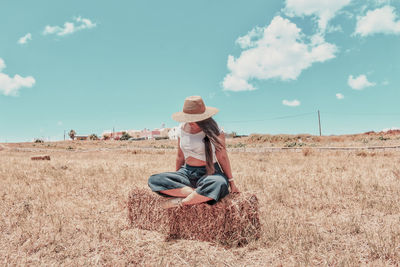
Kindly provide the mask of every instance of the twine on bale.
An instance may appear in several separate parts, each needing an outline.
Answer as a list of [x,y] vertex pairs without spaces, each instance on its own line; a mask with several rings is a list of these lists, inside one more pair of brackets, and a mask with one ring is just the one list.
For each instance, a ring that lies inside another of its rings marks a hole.
[[128,206],[128,215],[131,225],[134,227],[147,230],[158,231],[165,234],[167,240],[176,239],[184,239],[216,242],[226,246],[241,246],[259,238],[261,230],[258,208],[258,200],[255,195],[247,192],[233,195],[231,194],[224,198],[214,205],[202,204],[178,207],[165,210],[160,205],[167,199],[147,190],[134,188],[129,195]]

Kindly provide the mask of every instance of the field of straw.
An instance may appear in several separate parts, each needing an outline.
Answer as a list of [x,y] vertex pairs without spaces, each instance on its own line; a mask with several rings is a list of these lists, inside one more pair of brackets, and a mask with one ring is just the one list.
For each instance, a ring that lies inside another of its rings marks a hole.
[[[212,266],[325,265],[400,265],[400,150],[380,151],[320,151],[308,148],[301,152],[286,151],[280,152],[253,153],[234,151],[229,152],[235,180],[240,190],[256,192],[260,204],[261,237],[245,246],[229,248],[207,242],[183,240],[166,241],[161,233],[129,227],[126,203],[132,186],[147,188],[147,179],[151,174],[174,170],[175,162],[175,151],[170,143],[143,143],[139,145],[118,141],[100,142],[88,142],[86,146],[79,142],[66,142],[37,144],[0,144],[0,265],[38,265],[179,266]],[[33,161],[32,156],[50,155],[51,160]],[[240,142],[236,141],[230,145],[234,148]]]

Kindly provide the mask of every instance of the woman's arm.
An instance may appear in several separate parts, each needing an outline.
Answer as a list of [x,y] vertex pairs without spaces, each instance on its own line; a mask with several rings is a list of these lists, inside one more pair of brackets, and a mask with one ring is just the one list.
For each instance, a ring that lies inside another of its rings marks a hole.
[[[223,143],[224,148],[219,151],[216,150],[216,156],[219,163],[223,171],[228,178],[229,179],[233,179],[229,158],[226,150],[225,137],[224,133],[222,132],[218,137],[221,143],[222,145]],[[232,193],[237,192],[239,192],[233,180],[229,181]]]
[[178,138],[178,151],[176,159],[176,171],[177,171],[185,164],[185,160],[184,155],[180,147],[180,138]]

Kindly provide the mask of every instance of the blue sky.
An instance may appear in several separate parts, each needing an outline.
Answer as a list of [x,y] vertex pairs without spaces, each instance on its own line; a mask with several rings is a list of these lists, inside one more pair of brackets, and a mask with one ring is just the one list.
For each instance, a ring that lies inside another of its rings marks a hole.
[[62,140],[64,130],[74,129],[79,134],[101,133],[114,127],[118,130],[152,128],[160,127],[163,122],[168,128],[178,125],[171,118],[172,113],[181,110],[184,98],[190,95],[201,95],[206,104],[221,109],[214,119],[227,131],[235,131],[240,134],[259,133],[305,133],[318,134],[317,110],[321,111],[322,132],[327,135],[354,133],[400,127],[400,51],[400,0],[378,0],[357,1],[353,0],[219,1],[93,1],[16,1],[3,1],[0,13],[0,142],[31,141],[35,137],[53,140]]

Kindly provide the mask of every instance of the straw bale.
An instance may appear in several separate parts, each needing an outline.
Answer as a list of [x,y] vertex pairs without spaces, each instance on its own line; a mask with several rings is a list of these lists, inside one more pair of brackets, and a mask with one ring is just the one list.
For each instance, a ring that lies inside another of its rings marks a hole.
[[46,156],[37,156],[31,157],[31,160],[50,160],[50,156],[48,155],[44,155]]
[[128,217],[130,222],[133,227],[151,231],[168,232],[167,227],[168,226],[167,219],[168,221],[167,211],[161,207],[162,203],[166,200],[164,198],[148,190],[140,188],[135,188],[129,193],[129,197],[127,205],[128,209]]
[[203,204],[184,206],[165,210],[160,207],[166,199],[154,193],[143,189],[135,189],[130,192],[128,204],[129,218],[132,226],[142,229],[159,231],[167,235],[167,239],[184,239],[214,242],[229,246],[240,246],[259,238],[261,229],[258,208],[258,199],[254,194],[246,192],[239,194],[229,195],[214,205]]

